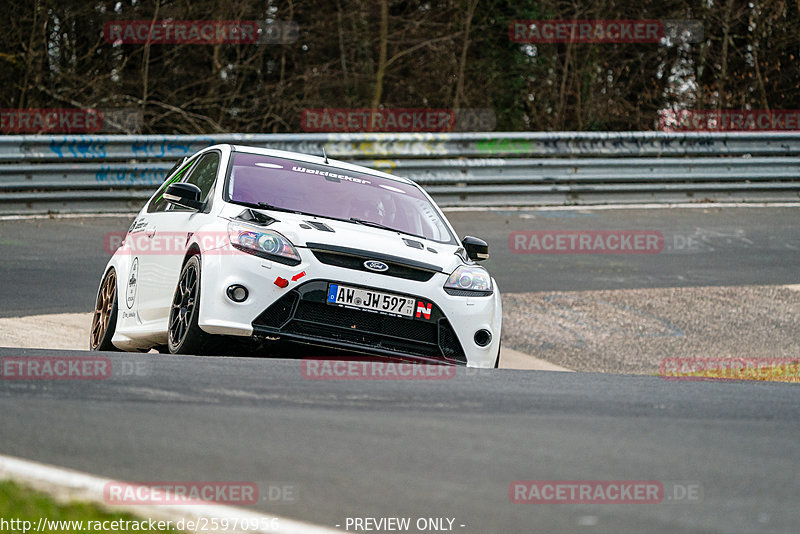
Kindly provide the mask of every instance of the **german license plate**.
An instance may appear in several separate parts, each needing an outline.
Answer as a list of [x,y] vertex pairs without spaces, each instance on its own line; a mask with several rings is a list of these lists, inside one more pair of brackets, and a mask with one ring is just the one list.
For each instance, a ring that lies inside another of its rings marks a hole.
[[334,305],[338,305],[410,317],[413,315],[415,299],[392,294],[334,284],[329,284],[327,302]]

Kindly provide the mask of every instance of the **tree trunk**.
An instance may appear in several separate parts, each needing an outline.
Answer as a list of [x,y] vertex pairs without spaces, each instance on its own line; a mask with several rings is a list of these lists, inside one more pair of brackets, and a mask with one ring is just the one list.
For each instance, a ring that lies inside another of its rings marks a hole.
[[457,83],[453,105],[454,110],[458,109],[463,98],[463,91],[465,67],[467,59],[467,54],[470,42],[470,30],[471,24],[478,1],[479,0],[472,0],[468,5],[465,17],[464,37],[459,67]]
[[379,54],[378,65],[376,75],[375,86],[371,106],[372,110],[378,108],[381,102],[383,87],[383,80],[385,75],[387,58],[388,32],[388,0],[381,0],[380,4],[381,14],[379,44]]

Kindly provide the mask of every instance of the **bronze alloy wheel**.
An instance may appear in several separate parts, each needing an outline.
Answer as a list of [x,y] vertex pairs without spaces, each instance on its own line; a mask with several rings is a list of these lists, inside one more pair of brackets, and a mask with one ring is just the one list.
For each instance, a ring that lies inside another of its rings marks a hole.
[[114,332],[117,312],[116,308],[117,280],[116,274],[114,269],[110,269],[104,278],[97,296],[93,317],[90,335],[90,346],[91,350],[116,350],[110,342]]

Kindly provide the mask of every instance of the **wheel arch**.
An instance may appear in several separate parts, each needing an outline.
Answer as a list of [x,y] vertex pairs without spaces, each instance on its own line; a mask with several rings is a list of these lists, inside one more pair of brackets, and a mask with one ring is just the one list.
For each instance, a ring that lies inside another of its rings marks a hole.
[[96,290],[95,299],[97,299],[102,288],[104,282],[110,271],[114,270],[116,278],[115,290],[116,294],[116,301],[117,309],[119,309],[120,301],[119,297],[120,295],[120,284],[119,282],[120,278],[119,274],[120,270],[114,261],[110,261],[106,266],[100,279]]
[[201,249],[197,243],[193,242],[188,248],[184,257],[181,266],[182,270],[191,257],[197,255],[202,257]]

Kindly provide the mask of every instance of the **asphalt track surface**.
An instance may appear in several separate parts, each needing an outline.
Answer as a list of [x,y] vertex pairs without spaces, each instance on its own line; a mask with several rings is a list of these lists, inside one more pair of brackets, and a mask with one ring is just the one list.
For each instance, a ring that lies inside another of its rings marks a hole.
[[[481,212],[449,212],[448,217],[461,235],[476,235],[488,240],[492,257],[485,263],[497,280],[502,292],[561,291],[674,287],[797,284],[800,280],[800,207],[742,208],[711,208],[682,209],[565,210],[527,211],[497,210]],[[92,311],[97,286],[110,253],[106,248],[104,236],[110,232],[124,232],[130,225],[132,217],[11,220],[0,221],[0,317]],[[509,234],[514,231],[537,230],[606,230],[658,230],[664,237],[664,250],[657,254],[515,254],[509,248]]]
[[[0,381],[0,449],[1,453],[130,481],[239,480],[290,485],[297,491],[292,503],[261,502],[257,509],[328,526],[344,525],[347,517],[454,517],[456,532],[708,532],[713,533],[798,532],[800,483],[800,390],[795,384],[666,380],[653,376],[463,369],[449,380],[330,381],[304,379],[300,361],[111,354],[117,372],[130,362],[142,362],[140,373],[98,381]],[[493,248],[492,268],[503,291],[522,291],[796,283],[800,250],[797,208],[640,210],[535,213],[451,214],[458,231],[485,236]],[[127,218],[0,221],[0,300],[4,316],[90,310],[96,285],[108,255],[103,249],[103,233],[127,228]],[[694,250],[668,250],[657,256],[520,256],[507,250],[510,230],[542,229],[659,229],[663,234],[702,237]],[[700,497],[692,501],[666,498],[659,504],[516,504],[509,501],[509,485],[518,480],[648,480],[661,482],[665,488],[700,487]],[[80,352],[53,352],[4,348],[0,356],[86,355]]]
[[[293,486],[295,502],[261,502],[256,509],[327,526],[344,525],[347,517],[455,517],[456,532],[474,533],[529,532],[673,532],[710,533],[797,532],[800,486],[800,389],[792,384],[663,380],[659,377],[524,371],[460,371],[453,379],[420,381],[337,381],[304,379],[299,361],[114,354],[114,377],[100,381],[0,381],[0,449],[3,453],[128,481],[234,480]],[[690,501],[665,500],[657,504],[511,504],[508,489],[515,480],[651,480],[673,489],[673,481],[701,488],[697,499]],[[53,351],[0,349],[0,356],[58,354]],[[142,363],[137,375],[121,376],[123,361]]]

